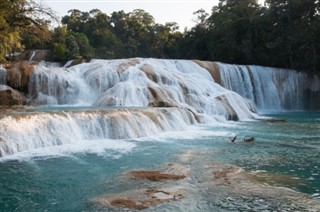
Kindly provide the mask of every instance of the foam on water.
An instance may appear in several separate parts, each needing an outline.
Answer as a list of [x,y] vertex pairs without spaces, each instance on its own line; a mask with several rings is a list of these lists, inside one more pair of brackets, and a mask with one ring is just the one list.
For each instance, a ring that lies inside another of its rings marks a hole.
[[[225,130],[221,130],[213,131],[212,129],[215,125],[210,124],[212,125],[196,125],[185,127],[187,128],[182,131],[165,132],[157,135],[139,138],[133,139],[135,141],[151,141],[149,140],[167,143],[171,143],[176,141],[177,140],[192,140],[196,139],[197,140],[206,139],[212,137],[233,137],[236,135],[235,134],[229,131]],[[225,127],[229,126],[231,128],[234,126],[230,124],[216,124],[215,126],[218,127]]]
[[189,125],[196,123],[195,118],[191,112],[177,108],[167,109],[146,109],[142,110],[136,109],[119,109],[100,111],[87,111],[44,113],[29,113],[21,115],[10,116],[0,119],[0,127],[1,131],[0,138],[0,156],[6,156],[20,152],[38,148],[70,144],[75,145],[81,141],[85,140],[106,139],[128,139],[149,136],[158,134],[162,132],[170,131],[183,130]]
[[46,147],[27,150],[27,151],[20,152],[0,158],[0,162],[3,162],[11,160],[26,161],[33,159],[39,158],[43,159],[55,157],[73,157],[74,154],[82,153],[89,154],[95,154],[99,156],[116,158],[121,157],[121,155],[125,154],[133,150],[136,146],[136,143],[124,140],[100,139],[95,139],[93,140],[78,140],[77,143],[67,144],[63,145]]

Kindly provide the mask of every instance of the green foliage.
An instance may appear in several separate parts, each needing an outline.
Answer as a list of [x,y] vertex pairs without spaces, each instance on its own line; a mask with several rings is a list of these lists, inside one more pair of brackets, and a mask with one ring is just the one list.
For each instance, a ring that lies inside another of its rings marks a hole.
[[49,22],[39,17],[39,14],[47,13],[51,15],[50,10],[46,10],[40,7],[32,1],[24,0],[2,0],[0,4],[0,62],[6,60],[6,56],[21,50],[25,47],[31,49],[47,48],[51,50],[54,60],[63,62],[71,59],[92,58],[152,57],[163,58],[174,58],[197,59],[227,62],[227,63],[252,64],[296,69],[316,72],[320,67],[320,6],[319,1],[311,0],[266,0],[266,6],[259,5],[256,0],[219,0],[219,4],[212,8],[211,15],[201,9],[194,12],[196,25],[192,28],[183,32],[178,31],[179,27],[176,23],[156,24],[152,15],[140,8],[127,13],[123,11],[113,12],[110,16],[97,9],[86,12],[74,9],[61,19],[63,26],[57,27],[53,30],[49,30]]
[[[3,61],[7,59],[6,57],[11,55],[15,52],[21,51],[24,47],[21,43],[22,37],[21,35],[25,32],[31,31],[36,28],[41,28],[49,23],[43,17],[54,19],[53,12],[49,8],[45,8],[31,0],[0,0],[0,31],[1,29],[0,38],[0,61]],[[42,18],[38,17],[42,16]]]
[[320,54],[319,31],[320,22],[319,15],[319,2],[312,0],[266,0],[267,7],[263,7],[257,4],[257,0],[220,0],[218,6],[213,7],[212,13],[208,19],[204,11],[199,10],[194,14],[197,15],[197,25],[190,30],[185,32],[179,46],[179,52],[183,58],[191,58],[215,60],[221,61],[229,63],[252,64],[271,66],[316,72],[320,69],[319,58]]
[[78,44],[74,36],[72,35],[70,35],[66,37],[66,45],[68,52],[68,58],[71,58],[72,59],[79,56],[79,50],[80,52]]
[[67,51],[63,44],[59,43],[56,43],[54,47],[53,53],[53,57],[55,61],[64,62],[68,61],[67,60]]
[[[87,36],[91,46],[85,45],[94,53],[93,57],[100,58],[139,57],[169,57],[176,57],[177,43],[178,39],[182,37],[182,34],[177,32],[178,27],[176,23],[168,23],[164,25],[156,24],[153,17],[148,13],[141,9],[133,10],[132,12],[126,13],[123,11],[113,12],[110,17],[104,13],[97,9],[95,9],[88,13],[77,10],[72,10],[68,12],[71,14],[62,18],[62,23],[67,25],[69,31],[73,33],[82,33]],[[80,56],[86,50],[82,50],[77,37],[73,34],[76,38],[78,44],[80,48]]]

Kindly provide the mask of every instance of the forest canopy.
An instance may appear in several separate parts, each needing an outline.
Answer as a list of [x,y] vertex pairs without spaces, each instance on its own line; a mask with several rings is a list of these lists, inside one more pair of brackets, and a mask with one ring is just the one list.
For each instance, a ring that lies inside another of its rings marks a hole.
[[54,28],[50,27],[51,21],[55,19],[53,11],[29,0],[1,0],[0,5],[0,61],[9,60],[12,54],[27,49],[47,49],[51,51],[51,60],[63,62],[71,59],[92,58],[111,59],[116,58],[145,57],[206,60],[240,64],[251,64],[287,68],[317,73],[320,68],[320,4],[318,0],[266,0],[263,6],[258,4],[256,0],[220,0],[218,5],[213,7],[210,15],[201,9],[194,12],[196,19],[195,26],[188,30],[181,32],[177,23],[173,22],[162,24],[156,23],[152,15],[140,8],[127,13],[123,11],[115,11],[109,15],[97,9],[88,12],[75,9],[69,11],[67,15],[62,17],[60,25]]

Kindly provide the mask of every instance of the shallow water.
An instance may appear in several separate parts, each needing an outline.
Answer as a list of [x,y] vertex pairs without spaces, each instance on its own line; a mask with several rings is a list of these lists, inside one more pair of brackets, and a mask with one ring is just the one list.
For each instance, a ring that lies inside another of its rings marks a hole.
[[[167,133],[147,138],[124,140],[109,140],[105,139],[88,141],[79,145],[60,146],[38,149],[2,158],[0,164],[0,211],[89,211],[102,209],[92,203],[95,198],[105,194],[122,192],[131,189],[136,186],[121,182],[120,174],[133,169],[153,169],[164,163],[175,162],[181,153],[190,150],[204,150],[208,154],[203,163],[222,162],[233,164],[241,167],[249,171],[265,174],[258,177],[261,182],[279,186],[283,186],[319,197],[320,181],[320,163],[319,159],[320,147],[320,112],[296,112],[292,113],[268,114],[267,116],[286,119],[288,122],[270,123],[257,121],[251,122],[235,122],[220,124],[193,126],[185,131]],[[225,210],[227,208],[220,206],[210,207],[205,205],[212,197],[204,196],[200,202],[204,208]],[[172,202],[163,207],[164,211],[173,208],[184,208],[184,203]],[[240,141],[249,137],[256,137],[256,142],[246,143]],[[237,135],[236,143],[231,143],[230,139]]]

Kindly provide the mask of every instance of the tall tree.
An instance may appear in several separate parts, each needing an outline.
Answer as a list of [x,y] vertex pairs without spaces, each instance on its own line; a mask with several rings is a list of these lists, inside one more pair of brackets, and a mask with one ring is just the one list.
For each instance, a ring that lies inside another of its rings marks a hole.
[[319,50],[316,49],[317,44],[316,27],[319,20],[319,14],[317,10],[317,1],[313,0],[265,0],[269,8],[269,14],[273,28],[270,44],[273,43],[271,50],[271,54],[274,55],[272,65],[297,69],[316,69],[319,56]]
[[20,51],[23,49],[23,45],[21,43],[21,33],[33,27],[36,27],[41,30],[43,27],[47,26],[47,21],[43,18],[56,19],[53,12],[50,8],[46,8],[42,5],[38,4],[31,0],[2,0],[0,3],[0,31],[1,29],[0,38],[0,61],[4,61],[7,55],[13,54],[16,51]]
[[209,23],[211,40],[208,42],[211,50],[211,58],[214,59],[234,63],[253,63],[255,60],[255,54],[254,49],[258,41],[257,21],[262,14],[262,12],[256,0],[220,0],[218,6],[213,7],[212,13],[208,21]]

